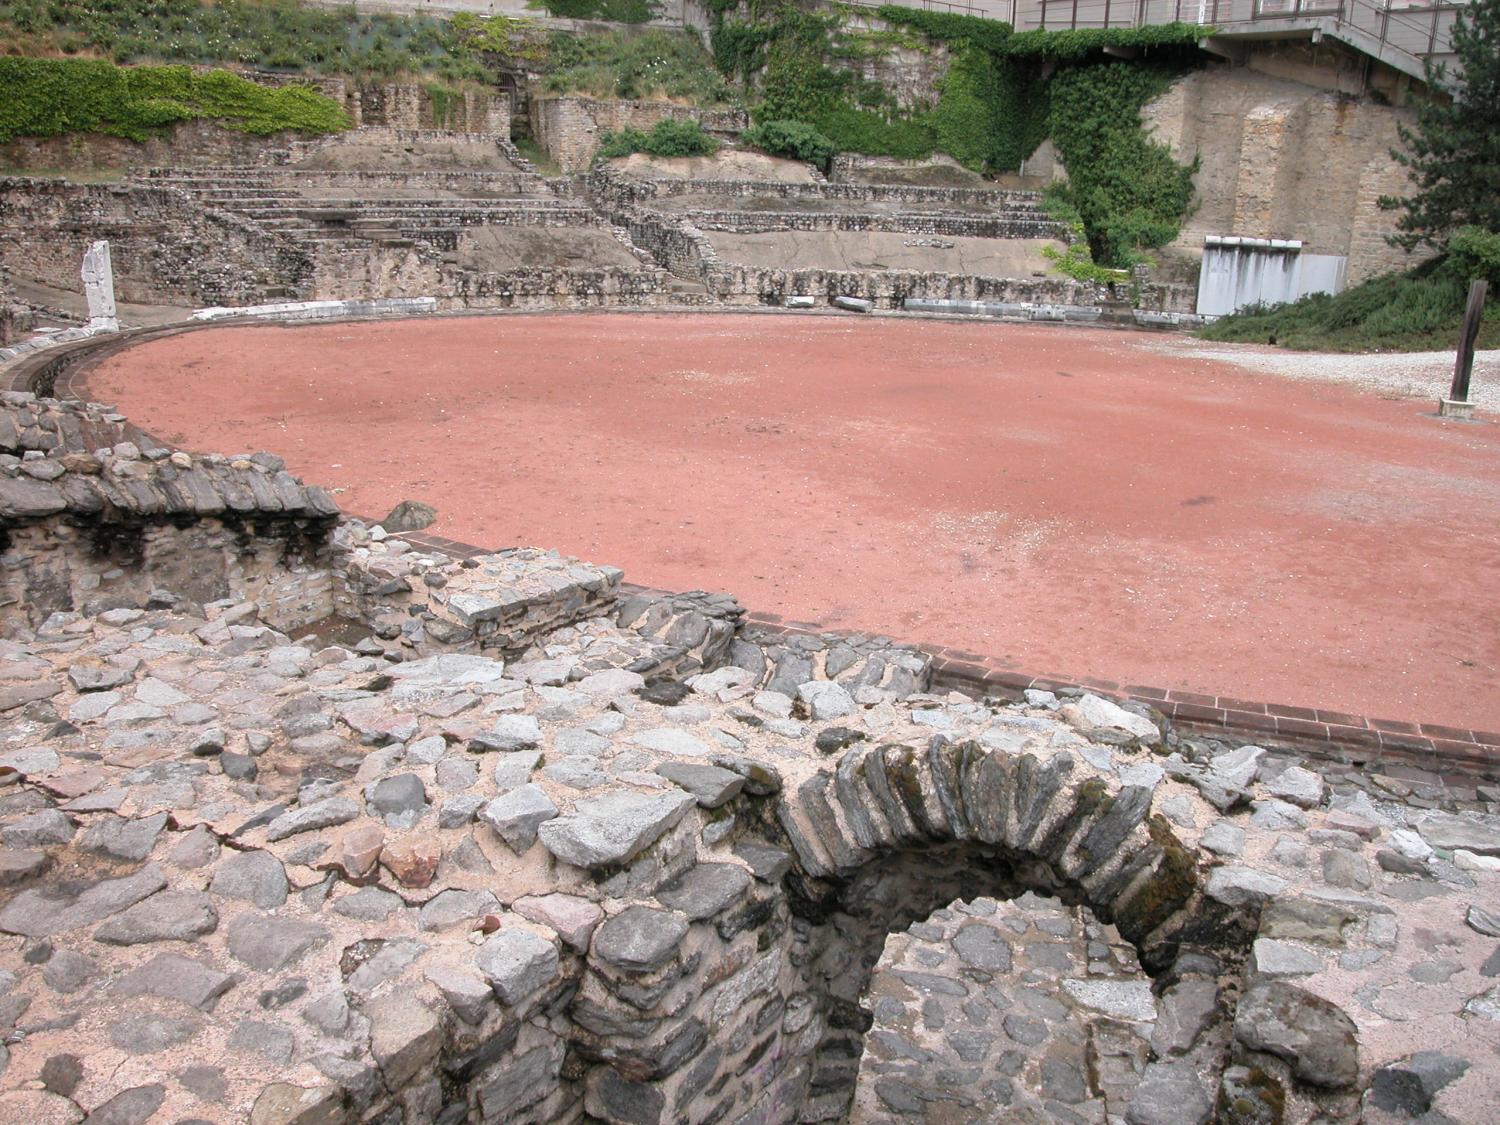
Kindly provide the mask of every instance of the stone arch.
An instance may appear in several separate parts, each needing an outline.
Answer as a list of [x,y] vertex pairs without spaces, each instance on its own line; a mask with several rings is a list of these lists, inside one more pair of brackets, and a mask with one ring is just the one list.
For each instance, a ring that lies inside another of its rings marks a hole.
[[1163,817],[1151,815],[1151,790],[1140,785],[1111,786],[1064,751],[1045,759],[937,736],[925,749],[896,743],[848,751],[833,769],[807,778],[777,807],[777,821],[797,858],[785,882],[794,938],[793,959],[822,1033],[812,1049],[799,1121],[841,1120],[850,1109],[871,1014],[860,1005],[886,937],[958,898],[979,895],[1008,899],[1032,891],[1089,909],[1136,947],[1142,967],[1164,987],[1186,976],[1215,980],[1221,1005],[1230,1008],[1254,933],[1254,920],[1205,896],[1196,856],[1177,839]]

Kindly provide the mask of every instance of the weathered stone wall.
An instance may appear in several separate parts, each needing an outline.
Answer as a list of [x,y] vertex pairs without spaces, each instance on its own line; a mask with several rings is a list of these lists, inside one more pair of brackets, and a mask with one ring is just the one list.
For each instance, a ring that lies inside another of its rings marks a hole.
[[653,200],[685,195],[699,195],[744,198],[833,201],[852,203],[891,203],[980,212],[1011,209],[1019,202],[1035,201],[1033,193],[961,187],[936,187],[900,184],[869,184],[669,179],[648,181],[617,177],[606,171],[594,173],[589,182],[591,189],[618,202],[649,203]]
[[1065,240],[1068,232],[1064,226],[1039,214],[1017,217],[1006,215],[1000,217],[926,214],[908,215],[704,210],[673,212],[699,229],[751,233],[766,233],[784,231],[880,231],[906,234],[1005,239],[1054,238]]
[[[893,97],[901,110],[918,110],[935,106],[939,96],[938,83],[949,67],[950,52],[945,44],[929,44],[918,34],[892,28],[885,22],[856,8],[846,9],[839,30],[843,38],[857,48],[864,46],[865,50],[856,50],[846,64],[863,78],[877,83]],[[910,42],[883,42],[873,52],[860,38],[861,32],[895,33]]]
[[695,226],[640,208],[623,208],[611,215],[611,221],[627,230],[633,243],[646,250],[673,275],[688,281],[705,282],[720,269],[721,263],[716,251],[706,237]]
[[463,268],[444,262],[440,255],[421,247],[373,246],[318,250],[313,267],[310,287],[312,299],[373,298],[412,296],[435,297],[440,309],[525,308],[588,308],[652,305],[663,300],[665,270],[649,268],[629,269],[615,266],[583,269],[532,267],[496,272]]
[[[362,173],[374,177],[405,171],[422,176],[494,174],[481,167],[452,166],[443,148],[450,146],[477,154],[486,149],[501,156],[525,174],[535,175],[535,170],[521,158],[508,139],[508,133],[474,132],[428,128],[406,129],[375,125],[362,127],[358,130],[310,139],[299,139],[288,145],[284,155],[278,153],[276,161],[296,165],[315,163],[318,156],[356,145],[367,148],[382,146],[413,147],[421,152],[421,163],[399,168],[375,164],[367,168],[347,167],[338,170],[347,174]],[[556,190],[565,192],[568,186],[560,181]]]
[[305,487],[284,471],[281,460],[266,453],[250,458],[195,457],[163,448],[104,409],[6,392],[0,406],[0,615],[9,628],[40,626],[53,613],[91,613],[181,599],[202,603],[228,598],[259,603],[266,622],[287,630],[330,615],[335,606],[326,541],[338,509],[321,489]]
[[254,303],[263,285],[286,286],[296,292],[308,279],[312,267],[304,252],[285,239],[226,213],[203,209],[182,192],[140,185],[74,185],[63,181],[0,179],[0,262],[16,273],[63,289],[79,288],[79,262],[91,241],[110,240],[117,298],[140,303],[196,303],[206,305]]
[[941,300],[972,300],[1059,305],[1096,305],[1105,297],[1098,286],[1069,279],[1012,279],[899,271],[776,270],[725,263],[711,285],[727,299],[748,299],[748,303],[781,304],[788,296],[807,295],[818,297],[850,296],[872,301],[880,309],[899,309],[906,298]]
[[[98,134],[70,134],[59,137],[19,137],[0,145],[0,173],[68,173],[106,171],[149,166],[184,168],[279,161],[307,144],[338,143],[340,135],[310,141],[304,134],[289,131],[260,137],[204,121],[179,122],[140,142]],[[427,85],[395,82],[364,86],[341,79],[312,79],[251,72],[244,75],[266,86],[294,82],[313,86],[342,105],[354,127],[387,128],[395,141],[401,133],[437,130],[482,134],[509,140],[511,109],[508,95],[467,88],[451,92],[438,107]]]
[[439,104],[425,84],[385,83],[378,85],[347,88],[341,100],[355,127],[381,126],[396,130],[447,130],[477,134],[488,134],[510,139],[511,102],[506,94],[466,88],[447,94]]
[[0,347],[8,344],[17,339],[29,328],[30,318],[26,311],[14,302],[14,293],[7,270],[0,269]]
[[1224,68],[1191,73],[1146,108],[1144,118],[1153,135],[1170,146],[1176,159],[1202,161],[1195,179],[1195,206],[1174,246],[1192,254],[1201,252],[1203,234],[1212,233],[1302,240],[1308,253],[1349,256],[1349,282],[1413,264],[1413,258],[1384,244],[1384,235],[1395,230],[1395,215],[1380,211],[1374,202],[1381,193],[1404,191],[1404,170],[1390,158],[1390,149],[1400,147],[1397,125],[1411,122],[1411,112],[1362,98],[1310,88],[1243,69]]
[[743,110],[708,110],[667,102],[632,100],[606,101],[574,96],[532,97],[530,104],[532,134],[564,171],[569,173],[584,171],[590,167],[602,133],[629,127],[647,131],[661,120],[696,120],[708,132],[723,139],[734,139],[749,125],[748,116]]
[[55,174],[117,170],[150,165],[189,167],[255,162],[271,158],[302,137],[291,131],[260,137],[201,121],[180,122],[141,142],[98,134],[74,133],[59,137],[19,137],[0,145],[0,168],[8,173]]

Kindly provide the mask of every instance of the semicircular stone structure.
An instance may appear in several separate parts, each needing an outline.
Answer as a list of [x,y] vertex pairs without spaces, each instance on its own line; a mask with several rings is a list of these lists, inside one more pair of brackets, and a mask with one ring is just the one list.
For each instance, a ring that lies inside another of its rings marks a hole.
[[[9,1120],[335,1122],[815,1122],[849,1117],[870,1025],[869,986],[887,938],[954,902],[1053,899],[1113,926],[1152,981],[1125,1004],[1097,981],[1061,982],[1105,1021],[1151,1021],[1130,1078],[1126,1123],[1368,1121],[1475,1085],[1456,1044],[1500,1042],[1500,996],[1478,974],[1500,924],[1481,905],[1500,875],[1455,857],[1500,854],[1494,820],[1449,800],[1405,804],[1265,751],[1180,739],[1160,717],[1083,693],[1011,702],[932,692],[923,655],[877,637],[776,639],[744,628],[740,607],[724,596],[621,593],[621,572],[530,548],[458,559],[343,521],[271,457],[201,460],[136,439],[93,450],[65,435],[107,433],[100,410],[7,395],[0,430],[0,516],[4,533],[0,705],[0,917],[0,1115]],[[972,981],[1006,980],[1011,947],[977,926],[953,939]],[[100,544],[101,527],[160,548],[113,555]],[[1401,1018],[1416,1037],[1364,1047],[1371,1029]],[[1406,902],[1423,911],[1420,925],[1399,924]],[[1407,1055],[1419,1041],[1446,1063]],[[1442,917],[1444,955],[1429,948]]]

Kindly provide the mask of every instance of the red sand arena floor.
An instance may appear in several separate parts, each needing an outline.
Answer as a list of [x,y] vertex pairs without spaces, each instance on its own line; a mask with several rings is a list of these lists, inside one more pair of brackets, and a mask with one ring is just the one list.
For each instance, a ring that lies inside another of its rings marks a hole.
[[425,499],[440,511],[433,533],[487,546],[537,544],[624,567],[630,581],[667,588],[728,589],[754,610],[996,655],[1031,673],[1102,679],[1404,719],[1500,730],[1500,426],[1436,421],[1431,401],[1390,400],[1323,382],[1295,382],[1162,352],[1153,337],[1116,331],[826,317],[702,315],[556,315],[204,330],[147,343],[109,358],[88,375],[88,391],[164,439],[196,450],[275,450],[305,479],[336,487],[344,509],[378,518],[403,498]]

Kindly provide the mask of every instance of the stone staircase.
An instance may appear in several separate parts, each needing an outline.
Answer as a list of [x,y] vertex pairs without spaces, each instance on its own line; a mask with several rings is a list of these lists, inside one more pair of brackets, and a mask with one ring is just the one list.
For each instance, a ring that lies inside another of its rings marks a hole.
[[600,220],[587,205],[551,188],[541,176],[529,171],[398,171],[303,169],[295,165],[268,166],[249,165],[194,169],[152,169],[145,175],[148,184],[185,191],[207,208],[230,212],[271,233],[283,235],[307,249],[427,242],[439,250],[452,251],[462,230],[485,226],[532,225],[599,225]]

